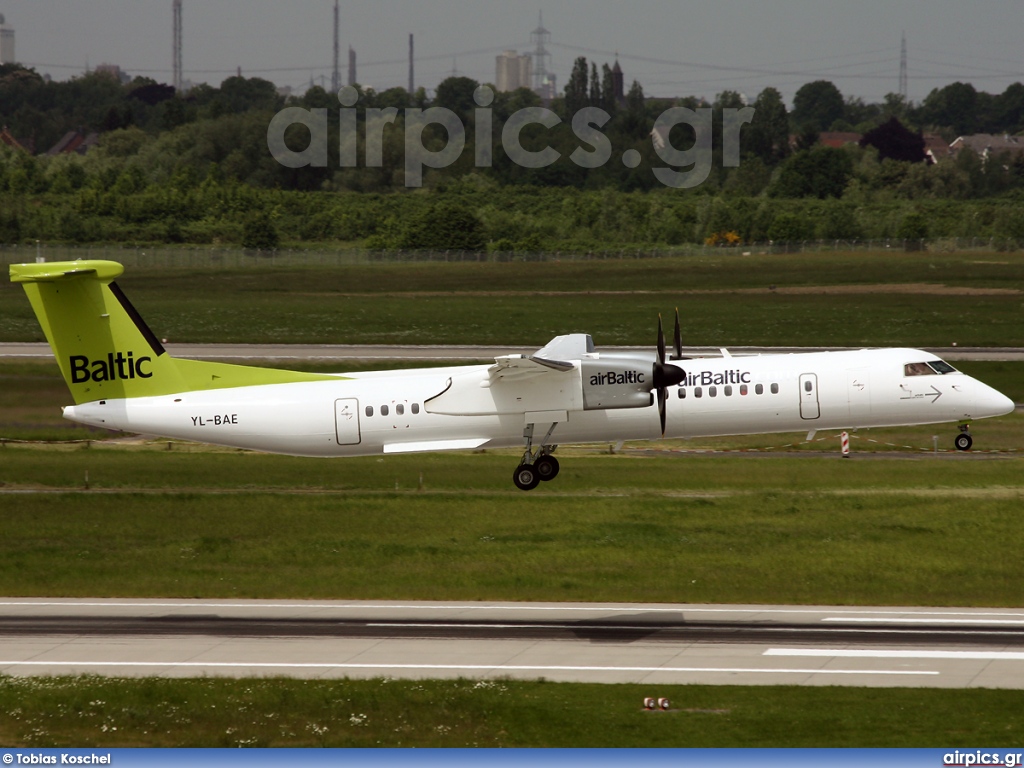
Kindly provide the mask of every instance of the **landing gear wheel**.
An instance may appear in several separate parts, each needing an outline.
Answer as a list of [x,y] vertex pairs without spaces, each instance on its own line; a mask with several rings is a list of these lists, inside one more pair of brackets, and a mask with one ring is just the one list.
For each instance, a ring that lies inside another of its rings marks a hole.
[[516,468],[513,477],[513,482],[520,490],[527,491],[533,490],[539,485],[541,478],[533,465],[527,464],[522,464]]
[[955,439],[955,446],[958,451],[966,451],[970,450],[973,444],[973,439],[971,435],[966,433],[961,433]]
[[560,466],[558,460],[554,457],[550,455],[543,455],[535,463],[534,468],[541,481],[551,481],[559,474]]

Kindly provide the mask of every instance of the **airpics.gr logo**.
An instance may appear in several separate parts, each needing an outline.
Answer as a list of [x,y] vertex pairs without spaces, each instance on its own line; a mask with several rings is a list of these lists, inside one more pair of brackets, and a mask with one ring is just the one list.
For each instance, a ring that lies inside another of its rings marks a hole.
[[152,359],[147,356],[135,358],[134,353],[130,351],[126,354],[121,352],[108,353],[106,360],[91,360],[86,356],[70,356],[71,380],[73,384],[85,383],[89,381],[98,382],[152,378],[153,372],[142,366],[152,363]]
[[622,385],[627,384],[641,384],[645,383],[645,374],[635,371],[628,371],[620,372],[612,370],[596,374],[590,377],[590,386]]

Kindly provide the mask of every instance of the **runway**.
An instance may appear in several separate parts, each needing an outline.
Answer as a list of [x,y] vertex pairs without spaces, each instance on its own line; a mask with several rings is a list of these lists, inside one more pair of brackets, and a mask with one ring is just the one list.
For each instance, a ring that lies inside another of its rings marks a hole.
[[99,674],[113,676],[286,676],[302,678],[508,678],[603,683],[790,685],[1024,689],[1024,609],[851,608],[845,607],[388,602],[235,601],[0,598],[0,675]]
[[[407,345],[401,346],[302,344],[298,345],[190,344],[167,343],[166,348],[171,355],[190,359],[227,361],[260,360],[279,362],[296,361],[327,363],[347,363],[353,361],[419,361],[460,362],[487,361],[502,355],[535,352],[536,347]],[[968,348],[949,347],[926,349],[947,361],[1024,361],[1024,348]],[[19,360],[39,360],[52,359],[52,352],[46,343],[0,343],[0,359]],[[740,355],[835,351],[841,348],[749,347],[729,347],[731,354]],[[721,349],[709,347],[683,347],[684,354],[691,356],[720,356]],[[644,347],[602,347],[605,352],[652,351]]]

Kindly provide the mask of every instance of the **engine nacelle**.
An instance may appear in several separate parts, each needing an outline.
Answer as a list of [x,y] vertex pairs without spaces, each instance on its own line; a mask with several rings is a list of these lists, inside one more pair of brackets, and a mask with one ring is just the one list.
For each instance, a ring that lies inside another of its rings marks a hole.
[[598,359],[584,359],[580,360],[584,410],[602,410],[650,407],[653,403],[654,375],[655,362],[651,357],[640,355],[613,354],[603,355]]

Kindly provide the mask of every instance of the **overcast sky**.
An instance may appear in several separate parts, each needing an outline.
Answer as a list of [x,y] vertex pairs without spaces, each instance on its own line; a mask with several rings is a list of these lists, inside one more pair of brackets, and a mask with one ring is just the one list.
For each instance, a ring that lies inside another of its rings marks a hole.
[[[341,0],[342,82],[346,80],[347,50],[350,45],[359,53],[359,82],[381,89],[406,85],[408,34],[416,34],[416,84],[431,89],[452,72],[493,83],[496,56],[504,47],[526,52],[541,9],[551,37],[552,64],[561,90],[577,55],[604,63],[618,53],[628,83],[637,78],[651,96],[712,96],[729,88],[753,97],[766,86],[778,87],[789,102],[798,86],[816,79],[832,79],[844,94],[875,102],[898,89],[901,32],[906,31],[909,56],[909,97],[918,102],[933,88],[956,80],[971,81],[978,89],[996,93],[1024,77],[1024,8],[1020,0],[695,0],[546,0],[530,3],[507,0]],[[191,81],[218,84],[241,66],[243,73],[302,89],[332,70],[332,0],[183,0],[184,74]],[[16,33],[17,59],[61,80],[101,63],[115,63],[132,75],[143,74],[170,83],[172,64],[172,0],[0,0],[0,12]]]

